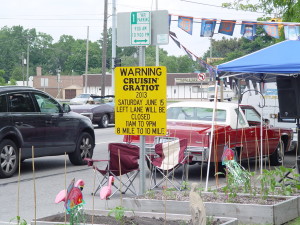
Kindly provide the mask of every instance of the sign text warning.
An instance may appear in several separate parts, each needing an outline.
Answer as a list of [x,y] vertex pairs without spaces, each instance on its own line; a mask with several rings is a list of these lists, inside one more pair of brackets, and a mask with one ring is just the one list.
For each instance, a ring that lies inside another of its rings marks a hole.
[[117,67],[115,71],[115,80],[116,84],[115,95],[115,133],[121,135],[166,135],[166,67],[159,66],[161,67]]

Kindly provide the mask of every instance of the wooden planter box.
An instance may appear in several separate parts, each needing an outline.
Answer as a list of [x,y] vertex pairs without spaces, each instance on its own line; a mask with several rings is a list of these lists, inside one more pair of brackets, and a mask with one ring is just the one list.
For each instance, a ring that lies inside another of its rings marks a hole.
[[[226,216],[234,218],[237,218],[239,222],[245,223],[258,224],[272,224],[279,225],[289,221],[298,217],[299,214],[298,197],[284,197],[286,200],[280,202],[273,205],[246,204],[234,203],[225,203],[205,202],[206,212],[207,216],[214,216],[221,217]],[[166,210],[167,213],[184,214],[189,214],[189,201],[163,200],[135,199],[127,198],[123,198],[123,207],[134,211],[163,212]]]
[[[132,216],[132,215],[144,217],[148,217],[153,218],[151,217],[160,218],[164,218],[165,214],[164,213],[144,212],[138,212],[126,211],[125,214],[127,216]],[[190,215],[179,214],[175,214],[167,213],[166,215],[166,219],[169,220],[189,221],[191,219]],[[238,225],[238,221],[236,218],[220,217],[214,217],[214,219],[220,219],[220,221],[224,221],[219,225]],[[41,218],[31,222],[31,225],[58,225],[65,224],[62,222],[54,222],[44,221],[44,218]],[[94,215],[108,215],[109,211],[110,210],[85,210],[86,215],[87,214]],[[93,225],[100,225],[102,224],[98,224],[94,223]],[[92,225],[90,224],[84,224],[87,225]]]

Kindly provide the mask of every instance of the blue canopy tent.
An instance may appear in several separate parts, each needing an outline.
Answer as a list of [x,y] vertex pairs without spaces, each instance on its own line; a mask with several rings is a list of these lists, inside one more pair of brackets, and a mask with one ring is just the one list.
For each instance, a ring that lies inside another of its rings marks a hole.
[[252,80],[259,82],[276,82],[276,76],[280,75],[287,76],[291,75],[300,74],[300,41],[287,40],[273,45],[255,52],[231,61],[218,65],[217,67],[218,77],[232,77],[245,79]]

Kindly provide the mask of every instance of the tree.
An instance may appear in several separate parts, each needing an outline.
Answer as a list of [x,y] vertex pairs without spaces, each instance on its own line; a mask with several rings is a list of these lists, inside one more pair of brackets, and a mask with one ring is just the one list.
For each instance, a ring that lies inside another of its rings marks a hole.
[[[247,0],[234,0],[234,2],[232,3],[223,3],[222,6],[228,8],[233,8],[242,10],[246,10],[255,12],[257,11],[261,11],[265,13],[265,17],[271,15],[282,18],[283,21],[288,22],[300,22],[300,17],[299,13],[300,7],[300,2],[297,0],[259,0],[259,2],[255,4],[249,4]],[[246,1],[246,4],[241,3]]]
[[5,73],[5,71],[4,70],[0,70],[0,86],[2,86],[6,85],[5,79],[3,77]]
[[[224,59],[213,62],[212,65],[217,65],[229,61],[256,51],[269,46],[275,43],[276,39],[268,35],[264,31],[260,26],[257,30],[257,35],[253,41],[245,38],[244,37],[227,39],[224,37],[219,41],[212,39],[212,57],[222,58]],[[204,53],[203,58],[205,60],[210,57],[210,49]]]
[[[43,74],[47,75],[51,74],[56,75],[59,69],[62,75],[65,74],[80,75],[85,73],[86,49],[86,40],[75,39],[72,35],[62,35],[56,43],[53,43],[53,39],[50,35],[36,31],[36,29],[25,29],[21,26],[14,26],[12,27],[3,27],[0,31],[0,47],[1,51],[0,60],[0,67],[4,72],[1,77],[7,82],[12,78],[16,80],[23,80],[23,74],[26,73],[26,66],[23,60],[27,58],[27,52],[29,49],[29,76],[35,75],[35,68],[40,65],[43,69]],[[192,72],[200,66],[186,56],[177,57],[168,55],[166,51],[160,48],[159,51],[160,65],[166,65],[169,72]],[[102,61],[102,49],[103,41],[100,37],[100,40],[95,42],[89,41],[89,63],[88,68],[90,73],[101,73]],[[138,66],[138,55],[139,51],[138,47],[133,46],[125,47],[120,47],[116,46],[116,58],[121,58],[122,62],[122,66]],[[154,46],[150,46],[146,48],[146,66],[155,66],[155,59],[156,55]],[[108,31],[108,42],[107,58],[111,61],[112,37],[111,27]]]

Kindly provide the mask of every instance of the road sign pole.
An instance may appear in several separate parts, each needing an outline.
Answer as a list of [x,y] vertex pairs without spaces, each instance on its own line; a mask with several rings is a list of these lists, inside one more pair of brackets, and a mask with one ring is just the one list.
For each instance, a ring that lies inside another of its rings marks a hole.
[[[145,171],[145,137],[144,135],[140,135],[140,155],[139,164],[140,170],[139,189],[139,194],[141,195],[145,194],[145,183],[146,181],[145,176],[146,178]],[[139,49],[139,66],[145,66],[145,46],[140,46]]]

